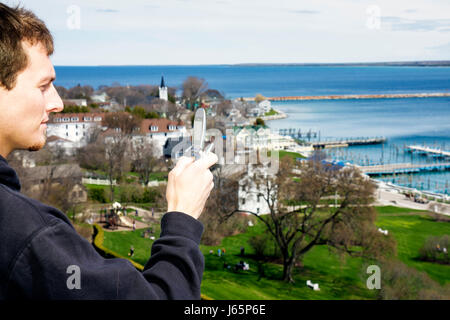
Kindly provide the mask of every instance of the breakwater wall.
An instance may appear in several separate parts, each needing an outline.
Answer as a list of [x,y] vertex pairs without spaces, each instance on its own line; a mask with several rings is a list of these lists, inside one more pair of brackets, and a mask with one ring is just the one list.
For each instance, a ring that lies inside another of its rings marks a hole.
[[[287,101],[310,100],[328,100],[351,99],[372,99],[395,98],[418,98],[441,97],[450,97],[450,92],[440,92],[436,93],[410,93],[388,94],[378,94],[340,95],[311,96],[291,96],[269,97],[265,98],[270,101]],[[254,98],[244,98],[244,100],[250,101],[254,100]]]

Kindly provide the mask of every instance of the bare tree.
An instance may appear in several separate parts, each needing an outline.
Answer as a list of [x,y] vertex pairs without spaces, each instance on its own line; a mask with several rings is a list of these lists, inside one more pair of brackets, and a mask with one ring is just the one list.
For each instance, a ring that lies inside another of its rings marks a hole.
[[232,108],[232,102],[229,100],[224,100],[216,106],[216,112],[217,116],[226,116],[228,111]]
[[166,106],[167,112],[166,114],[167,118],[173,121],[179,120],[185,111],[185,109],[169,101],[170,102],[166,102],[167,104]]
[[123,112],[117,112],[105,115],[105,125],[113,131],[111,133],[103,138],[103,142],[105,150],[105,164],[106,174],[109,180],[110,186],[110,199],[112,203],[114,199],[114,180],[119,183],[121,180],[124,172],[128,169],[130,164],[128,150],[132,134],[139,131],[140,119],[130,114]]
[[106,171],[105,160],[105,156],[106,152],[104,143],[103,138],[97,137],[96,141],[91,141],[90,143],[83,147],[77,150],[76,157],[77,161],[81,167],[91,170],[97,170]]
[[131,163],[131,167],[133,171],[139,174],[139,178],[142,183],[147,186],[150,180],[150,175],[153,171],[154,168],[160,161],[156,155],[156,148],[153,142],[147,142],[143,140],[141,141],[137,140],[132,143],[130,154],[132,160]]
[[[358,171],[346,168],[339,170],[335,167],[326,165],[317,160],[311,160],[296,168],[292,159],[286,157],[280,160],[279,171],[274,175],[264,174],[256,175],[253,180],[259,187],[257,193],[266,203],[271,213],[262,216],[254,212],[249,212],[258,218],[265,226],[268,232],[273,238],[282,255],[283,263],[283,280],[293,282],[293,270],[295,263],[301,261],[304,255],[316,245],[326,244],[348,254],[359,255],[375,255],[379,253],[374,248],[383,241],[375,229],[374,222],[376,215],[371,205],[375,187],[371,181],[365,179]],[[336,197],[336,204],[329,205],[326,198],[332,196]],[[354,250],[352,246],[363,246],[364,250]],[[370,233],[371,239],[365,237]],[[388,244],[383,248],[389,248]]]
[[236,177],[225,177],[223,170],[223,166],[217,165],[212,172],[214,176],[214,188],[211,192],[209,197],[206,203],[204,211],[199,219],[205,225],[202,241],[204,244],[211,245],[217,245],[224,236],[228,236],[240,230],[237,229],[244,227],[238,225],[241,219],[235,215],[227,219],[227,214],[237,209],[238,182]]
[[207,82],[203,79],[202,79],[195,77],[190,76],[183,82],[182,87],[182,91],[183,89],[182,95],[183,99],[192,106],[194,103],[198,101],[201,96],[205,93],[208,88],[208,86]]
[[128,113],[124,112],[114,112],[106,114],[105,119],[105,125],[109,128],[115,131],[120,133],[125,136],[130,136],[132,133],[139,132],[141,119]]

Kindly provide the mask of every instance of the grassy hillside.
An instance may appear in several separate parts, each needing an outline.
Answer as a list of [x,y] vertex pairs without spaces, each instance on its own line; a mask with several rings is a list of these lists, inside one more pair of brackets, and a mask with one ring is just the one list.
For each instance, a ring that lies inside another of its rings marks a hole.
[[[376,292],[366,288],[365,262],[359,258],[342,258],[323,245],[315,247],[305,255],[302,268],[296,268],[294,272],[295,284],[287,284],[279,280],[282,275],[282,265],[271,263],[263,264],[264,276],[260,277],[261,268],[258,268],[258,262],[252,258],[253,251],[247,243],[251,236],[264,232],[262,225],[256,224],[245,233],[224,238],[220,246],[199,246],[205,257],[205,270],[202,285],[202,293],[214,299],[363,299],[372,299],[376,298]],[[428,236],[450,234],[450,227],[449,223],[433,221],[423,212],[393,207],[377,207],[378,217],[376,224],[381,228],[389,230],[398,243],[398,258],[406,264],[426,273],[433,279],[442,284],[450,283],[450,266],[427,262],[417,261],[418,251]],[[144,265],[150,255],[150,249],[153,241],[140,237],[141,230],[122,232],[105,232],[104,246],[123,255],[127,256],[131,243],[135,248],[135,261]],[[250,270],[244,271],[235,271],[233,267],[242,260],[250,265]],[[319,284],[321,291],[314,291],[306,286],[307,279]],[[226,250],[226,254],[219,257],[217,253],[218,248]],[[240,257],[240,247],[245,247],[245,257]],[[155,237],[159,236],[159,226],[155,226],[156,230]]]
[[429,236],[435,236],[450,235],[450,222],[438,222],[434,221],[424,212],[402,208],[392,207],[377,207],[378,215],[377,224],[381,229],[386,229],[393,234],[397,242],[397,246],[398,258],[407,265],[415,268],[420,271],[424,271],[433,279],[442,284],[450,283],[450,266],[436,263],[420,261],[417,259],[419,251]]

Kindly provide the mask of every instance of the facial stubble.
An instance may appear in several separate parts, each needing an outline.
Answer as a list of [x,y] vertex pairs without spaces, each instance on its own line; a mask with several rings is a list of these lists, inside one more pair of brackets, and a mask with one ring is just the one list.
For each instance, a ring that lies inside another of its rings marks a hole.
[[28,151],[32,152],[34,151],[38,151],[43,148],[46,142],[47,138],[47,132],[45,129],[43,136],[44,137],[44,141],[41,143],[37,143],[28,147]]

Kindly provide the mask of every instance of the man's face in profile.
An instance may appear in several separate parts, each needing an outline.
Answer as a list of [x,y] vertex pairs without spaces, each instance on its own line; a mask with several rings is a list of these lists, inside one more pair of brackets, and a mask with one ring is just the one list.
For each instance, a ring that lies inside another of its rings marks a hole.
[[28,66],[18,74],[15,87],[9,91],[0,86],[0,154],[5,156],[16,149],[24,149],[32,151],[40,150],[45,145],[46,139],[47,121],[51,112],[59,112],[63,110],[63,103],[52,83],[55,78],[55,71],[44,47],[39,43],[32,46],[27,42],[22,42],[25,51],[28,57]]

